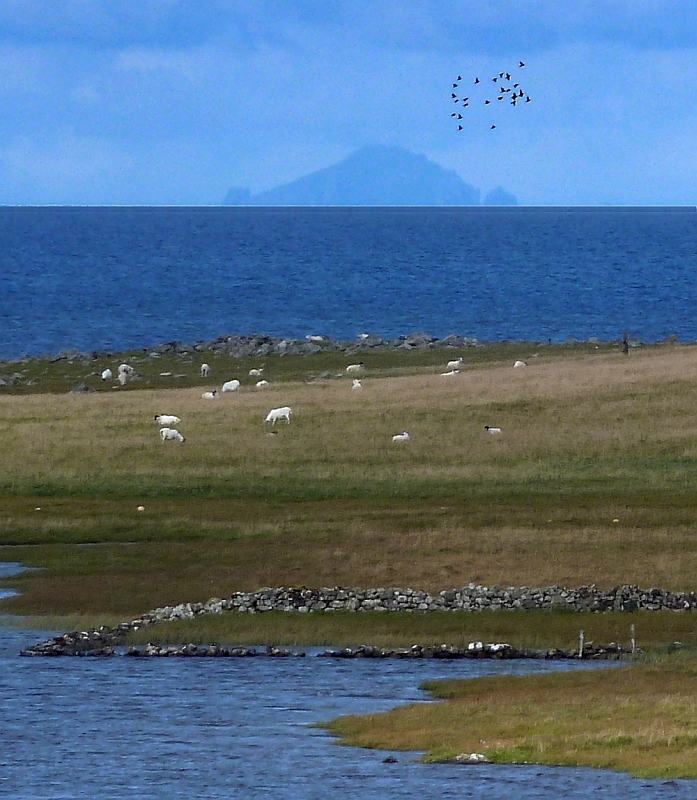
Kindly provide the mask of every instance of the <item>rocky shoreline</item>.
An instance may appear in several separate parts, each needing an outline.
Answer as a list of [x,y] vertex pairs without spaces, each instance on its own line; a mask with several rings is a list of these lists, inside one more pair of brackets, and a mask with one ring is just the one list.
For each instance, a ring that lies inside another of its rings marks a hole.
[[[441,338],[422,332],[415,332],[390,339],[383,338],[375,334],[361,334],[354,340],[343,340],[317,335],[309,335],[302,339],[261,334],[245,335],[222,335],[215,338],[191,343],[176,341],[156,344],[148,347],[126,349],[122,351],[109,351],[103,350],[86,352],[75,349],[63,349],[57,353],[38,356],[24,356],[18,359],[1,359],[2,363],[12,364],[32,360],[51,362],[100,360],[117,356],[121,353],[141,352],[145,356],[156,357],[166,355],[187,356],[199,353],[209,353],[239,358],[297,355],[340,352],[350,355],[371,351],[392,350],[419,350],[439,348],[459,349],[486,346],[475,337],[463,336],[454,333]],[[574,339],[567,340],[566,345],[583,344],[619,344],[619,341],[604,342],[593,336],[586,342]],[[628,340],[631,347],[641,346],[641,342],[637,340]],[[540,347],[546,343],[536,342]]]
[[[572,589],[556,586],[539,588],[521,587],[487,587],[472,583],[458,590],[446,590],[435,594],[413,589],[386,588],[364,589],[338,587],[315,589],[305,588],[265,588],[255,592],[236,592],[227,599],[213,598],[205,603],[186,603],[156,609],[112,628],[69,633],[23,649],[20,653],[25,656],[113,656],[131,631],[161,623],[194,618],[201,615],[233,612],[254,614],[275,611],[290,613],[321,613],[346,612],[365,613],[461,611],[471,612],[517,610],[564,610],[581,613],[652,611],[689,611],[697,609],[697,593],[672,592],[658,588],[644,589],[631,585],[621,585],[605,591],[593,585]],[[365,646],[355,649],[328,651],[325,655],[340,658],[432,657],[445,658],[615,658],[625,652],[615,643],[598,648],[587,642],[581,653],[572,650],[533,651],[521,650],[504,643],[485,644],[476,642],[463,649],[446,646],[434,649],[415,645],[408,650],[387,650]],[[130,648],[125,654],[133,656],[223,656],[232,657],[293,655],[274,647],[261,651],[250,648],[187,645],[173,648],[148,645],[144,649]]]

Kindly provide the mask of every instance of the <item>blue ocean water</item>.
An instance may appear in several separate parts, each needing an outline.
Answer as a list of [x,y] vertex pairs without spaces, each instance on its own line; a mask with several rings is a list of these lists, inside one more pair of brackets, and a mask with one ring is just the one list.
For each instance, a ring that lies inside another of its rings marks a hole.
[[681,341],[697,341],[697,214],[694,209],[254,208],[216,207],[178,208],[5,208],[0,209],[0,358],[55,353],[64,348],[84,350],[123,350],[176,340],[189,343],[222,335],[262,333],[302,339],[309,332],[352,341],[361,330],[390,338],[418,330],[442,337],[452,332],[486,341],[515,340],[618,339],[624,332],[650,343],[675,334]]

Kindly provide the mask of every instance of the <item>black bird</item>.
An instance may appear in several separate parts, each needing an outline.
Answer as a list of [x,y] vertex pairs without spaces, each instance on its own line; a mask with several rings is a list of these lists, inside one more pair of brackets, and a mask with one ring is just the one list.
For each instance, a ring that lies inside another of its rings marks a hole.
[[468,101],[469,99],[469,97],[466,97],[462,99],[463,104],[464,103]]
[[463,107],[468,107],[469,104],[467,103],[463,103]]
[[520,61],[519,63],[519,67],[523,67],[525,66],[524,62]]
[[515,98],[511,101],[511,105],[516,106],[517,104],[517,102]]
[[452,102],[457,103],[459,102],[459,99],[456,99]]
[[525,102],[527,102],[525,103],[530,102],[530,98],[531,97],[527,96]]
[[463,130],[463,126],[462,125],[458,125],[458,130],[461,130],[459,131]]
[[477,76],[474,81],[475,85],[476,84],[480,83],[479,79]]
[[451,97],[454,98],[458,97],[457,96],[455,93],[451,93]]
[[511,77],[510,74],[506,73],[506,77],[505,75],[507,81],[510,81]]
[[452,86],[452,88],[457,88],[458,84],[457,83],[453,83]]
[[457,115],[458,120],[462,119],[464,117],[460,114]]
[[514,85],[513,83],[513,88],[517,88],[519,87],[519,83],[515,83]]
[[501,73],[499,73],[498,77],[501,78],[505,75],[504,74],[503,72]]
[[524,93],[522,89],[521,89],[518,94],[518,96],[522,98],[524,95]]
[[457,115],[454,111],[452,114],[451,112],[451,117],[453,117],[457,116]]
[[496,125],[491,125],[491,128],[492,130],[496,128]]
[[503,96],[499,96],[498,95],[497,100],[499,100],[499,101],[503,99]]
[[485,104],[490,104],[490,102],[487,98],[487,100],[485,100]]
[[495,77],[491,79],[495,82],[497,82],[498,78],[496,77]]
[[457,81],[461,81],[462,79],[463,78],[459,75],[458,74]]

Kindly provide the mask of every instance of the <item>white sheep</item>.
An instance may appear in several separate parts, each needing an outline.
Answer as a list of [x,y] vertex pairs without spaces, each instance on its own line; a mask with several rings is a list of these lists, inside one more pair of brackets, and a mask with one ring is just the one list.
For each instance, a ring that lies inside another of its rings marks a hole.
[[222,392],[235,392],[239,391],[240,387],[240,381],[236,379],[229,381],[225,382],[222,387]]
[[135,372],[134,368],[127,364],[121,364],[118,368],[118,380],[121,386],[124,386],[133,376]]
[[305,337],[307,341],[316,343],[323,342],[324,342],[324,337],[320,335],[313,335],[309,334]]
[[358,363],[347,366],[345,371],[347,374],[356,373],[363,371],[364,367],[363,361]]
[[265,419],[265,422],[271,422],[274,426],[278,420],[285,419],[289,425],[292,411],[290,407],[279,407],[271,410]]
[[162,427],[159,432],[160,437],[163,442],[168,441],[173,441],[184,442],[185,440],[184,436],[175,429],[167,427]]
[[257,389],[263,389],[269,386],[269,382],[265,380],[260,380],[255,384],[256,388]]
[[521,360],[516,360],[514,364],[514,368],[526,367],[527,366],[526,362],[525,362]]
[[206,363],[203,363],[200,368],[200,377],[208,377],[210,374],[211,370],[210,366]]
[[112,371],[108,368],[101,373],[101,378],[103,381],[112,380],[113,376],[113,375]]
[[492,427],[487,425],[486,424],[485,429],[488,433],[492,435],[501,434],[502,430],[501,428],[497,427]]
[[446,369],[450,371],[457,370],[463,365],[463,358],[461,357],[456,360],[452,360],[447,363]]
[[264,368],[263,367],[255,369],[251,369],[248,373],[250,377],[262,377]]
[[363,389],[362,384],[360,380],[358,379],[353,379],[353,381],[351,389],[353,391],[357,391]]
[[410,436],[408,432],[405,432],[398,434],[392,436],[392,442],[406,442],[410,440]]
[[457,369],[452,369],[452,370],[445,372],[441,373],[441,376],[448,377],[453,376],[459,374],[459,370]]
[[213,389],[215,390],[205,392],[201,394],[202,399],[217,399],[218,395],[218,394],[217,390]]
[[164,427],[169,427],[181,423],[181,419],[179,417],[172,415],[166,415],[156,414],[154,417],[154,421],[158,424]]

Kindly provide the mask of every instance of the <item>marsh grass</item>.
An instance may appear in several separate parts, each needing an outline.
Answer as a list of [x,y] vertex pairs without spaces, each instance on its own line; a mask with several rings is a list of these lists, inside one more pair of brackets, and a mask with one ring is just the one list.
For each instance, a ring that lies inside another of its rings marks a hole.
[[[268,371],[290,363],[285,378],[262,393],[249,389],[213,402],[201,400],[201,388],[102,392],[84,396],[45,394],[0,396],[0,527],[1,557],[44,569],[5,581],[24,593],[1,603],[4,609],[23,614],[137,614],[152,607],[274,585],[408,586],[436,591],[470,583],[517,585],[633,583],[696,590],[697,544],[693,541],[695,497],[692,487],[697,457],[697,347],[650,348],[627,357],[607,352],[525,355],[531,366],[519,371],[488,357],[453,379],[442,379],[431,360],[443,353],[370,354],[362,393],[351,393],[349,378],[309,384],[295,379],[291,362],[267,364]],[[171,412],[181,417],[186,444],[160,443],[153,414]],[[287,404],[293,408],[293,423],[276,425],[274,437],[263,420],[270,407]],[[413,440],[401,448],[391,442],[392,433],[408,429]],[[503,427],[500,438],[485,435],[485,423]],[[294,362],[306,371],[321,365],[312,358]]]
[[422,687],[445,702],[402,707],[383,714],[346,717],[327,724],[327,728],[346,744],[394,750],[426,751],[425,760],[446,760],[461,753],[483,752],[495,763],[529,763],[606,768],[629,772],[637,777],[697,778],[697,704],[694,697],[697,684],[697,661],[624,667],[619,669],[513,677],[508,676],[427,683]]

